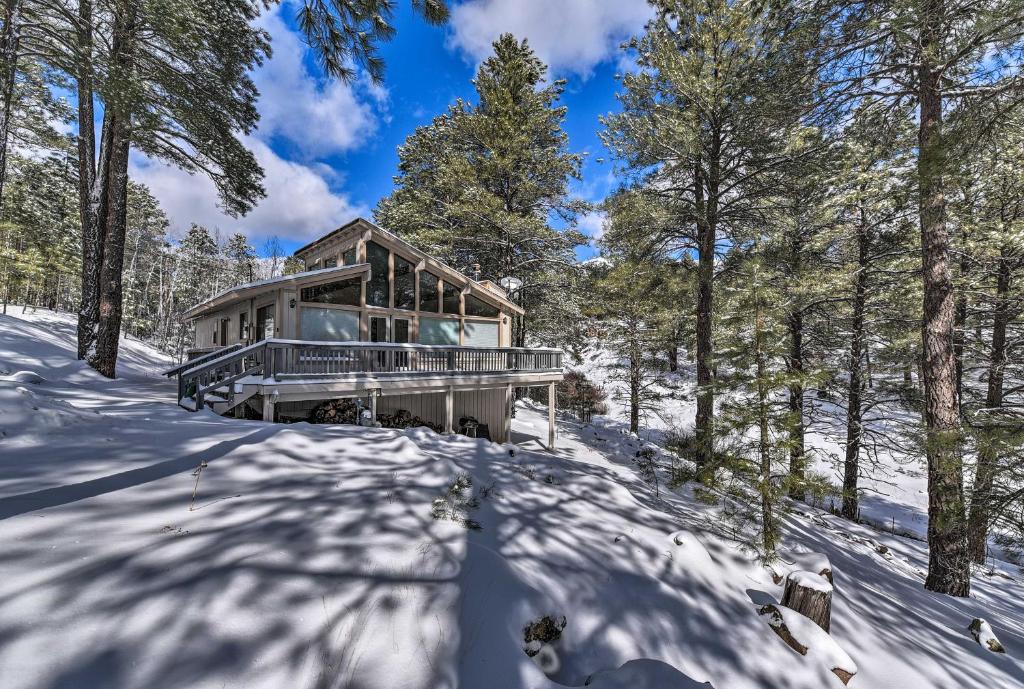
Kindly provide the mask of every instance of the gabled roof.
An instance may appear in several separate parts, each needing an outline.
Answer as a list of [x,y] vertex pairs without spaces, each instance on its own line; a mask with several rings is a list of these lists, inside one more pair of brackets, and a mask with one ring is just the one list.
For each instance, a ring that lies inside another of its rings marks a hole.
[[223,291],[212,297],[192,307],[184,313],[184,318],[194,318],[210,310],[214,310],[227,303],[240,299],[248,298],[264,292],[271,288],[294,285],[298,283],[321,277],[335,276],[342,277],[347,275],[351,276],[369,274],[371,265],[365,263],[344,266],[340,266],[296,273],[235,286]]
[[363,231],[382,236],[391,242],[400,245],[406,253],[422,261],[434,271],[440,273],[442,277],[455,277],[470,288],[470,293],[499,303],[508,311],[522,315],[526,312],[508,297],[502,289],[489,280],[477,281],[446,264],[442,261],[429,255],[400,237],[361,217],[345,224],[333,231],[295,251],[293,255],[298,257],[325,242],[347,232]]

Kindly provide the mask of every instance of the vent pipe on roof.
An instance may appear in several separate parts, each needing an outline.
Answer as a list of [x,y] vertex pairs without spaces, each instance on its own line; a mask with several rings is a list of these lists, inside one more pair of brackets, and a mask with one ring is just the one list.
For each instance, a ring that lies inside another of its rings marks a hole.
[[472,274],[474,281],[479,282],[481,277],[481,271],[479,262],[472,265]]

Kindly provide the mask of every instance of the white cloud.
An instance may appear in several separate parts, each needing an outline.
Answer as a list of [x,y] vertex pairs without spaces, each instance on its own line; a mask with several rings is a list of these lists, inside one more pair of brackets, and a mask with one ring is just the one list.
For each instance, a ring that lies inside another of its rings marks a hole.
[[645,0],[469,0],[453,7],[451,19],[452,33],[448,43],[479,63],[492,53],[491,44],[501,33],[510,32],[520,39],[527,38],[539,57],[547,63],[555,75],[574,73],[586,78],[598,63],[617,56],[621,42],[640,31],[653,12]]
[[281,158],[264,143],[249,137],[245,142],[266,172],[264,184],[268,195],[244,218],[232,218],[220,211],[216,188],[209,179],[201,175],[191,176],[187,173],[139,155],[132,158],[131,172],[132,178],[147,185],[160,201],[171,222],[171,231],[181,234],[193,221],[226,233],[241,232],[257,242],[272,235],[297,241],[305,241],[316,237],[359,215],[369,217],[369,209],[332,190],[321,174],[311,167]]
[[357,148],[373,133],[377,125],[376,112],[366,101],[371,100],[379,107],[385,106],[388,99],[387,90],[362,81],[352,86],[336,80],[317,80],[309,71],[304,61],[308,48],[299,35],[286,26],[279,13],[288,9],[286,4],[281,10],[264,13],[258,23],[270,33],[272,38],[273,57],[252,75],[260,94],[258,109],[261,116],[257,135],[264,140],[279,136],[289,141],[308,158],[321,157]]
[[312,239],[359,215],[370,217],[370,208],[354,202],[342,191],[345,175],[319,159],[360,147],[376,129],[380,113],[385,112],[390,98],[387,90],[362,79],[353,85],[315,79],[305,63],[307,48],[299,35],[287,27],[280,14],[295,8],[286,4],[263,14],[258,23],[272,35],[273,57],[252,74],[260,94],[257,107],[261,117],[257,131],[242,141],[254,154],[266,173],[263,182],[267,195],[245,218],[233,218],[220,211],[215,185],[202,174],[192,175],[139,154],[132,154],[130,176],[148,186],[168,215],[173,233],[181,234],[194,222],[226,233],[241,232],[257,243],[272,235],[297,241]]
[[591,238],[593,244],[603,238],[604,230],[604,223],[606,219],[606,213],[599,211],[593,211],[580,217],[578,222],[577,229],[585,235]]

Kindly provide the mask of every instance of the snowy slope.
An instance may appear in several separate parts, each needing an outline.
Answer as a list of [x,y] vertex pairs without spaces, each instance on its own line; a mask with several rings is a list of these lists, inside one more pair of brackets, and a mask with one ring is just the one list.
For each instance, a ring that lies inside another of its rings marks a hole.
[[[447,687],[514,689],[588,685],[605,689],[790,688],[842,687],[821,652],[798,656],[774,634],[756,608],[782,596],[768,571],[719,531],[716,509],[694,500],[689,489],[656,492],[638,476],[632,457],[642,444],[613,424],[563,424],[557,454],[543,452],[547,416],[531,406],[520,407],[513,425],[515,446],[411,431],[237,421],[174,407],[172,384],[149,375],[164,362],[140,343],[129,343],[124,380],[100,380],[73,361],[73,327],[68,317],[41,314],[0,318],[0,371],[34,371],[46,382],[0,381],[0,640],[0,686],[7,688],[342,688]],[[926,553],[922,543],[879,533],[809,508],[787,520],[785,544],[793,553],[824,553],[836,572],[831,636],[861,669],[849,686],[905,689],[1024,686],[1024,584],[1018,571],[973,580],[974,597],[963,601],[926,593],[922,587]],[[523,628],[544,615],[566,618],[562,638],[544,654],[547,674],[523,652]],[[972,617],[986,617],[1008,652],[1004,657],[983,650],[966,631]],[[461,497],[448,493],[461,474],[472,481]]]
[[[863,460],[860,487],[863,492],[860,502],[862,519],[896,533],[911,534],[924,540],[927,533],[927,480],[922,458],[896,456],[882,448],[874,448],[878,462]],[[648,412],[641,417],[640,436],[659,443],[669,431],[693,431],[696,416],[695,367],[680,352],[680,371],[666,375],[667,385],[659,390],[664,396],[657,413]],[[837,487],[842,485],[845,448],[845,412],[808,396],[805,400],[811,420],[806,430],[805,445],[811,459],[811,468],[826,477]],[[629,419],[625,383],[612,379],[610,372],[616,357],[596,341],[582,352],[582,361],[575,368],[581,371],[596,385],[604,388],[608,396],[608,421],[624,423]],[[906,411],[880,405],[873,415],[882,417],[887,413],[903,416]],[[838,491],[832,498],[837,505],[842,502]],[[810,405],[816,405],[816,413],[810,414]]]

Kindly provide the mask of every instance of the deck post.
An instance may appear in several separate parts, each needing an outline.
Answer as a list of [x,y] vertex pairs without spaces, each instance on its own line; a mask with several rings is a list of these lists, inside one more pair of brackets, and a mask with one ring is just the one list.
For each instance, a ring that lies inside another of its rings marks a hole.
[[548,418],[549,428],[548,449],[553,452],[555,450],[556,434],[556,423],[555,419],[556,413],[556,383],[550,382],[548,388]]
[[274,417],[275,405],[272,396],[268,394],[264,390],[263,399],[263,421],[268,422],[274,422]]
[[450,435],[454,433],[454,390],[453,386],[447,386],[445,394],[445,424],[444,433]]
[[370,402],[371,422],[371,426],[376,424],[377,417],[378,397],[381,389],[370,389]]
[[511,442],[511,420],[514,401],[513,392],[513,386],[509,383],[505,388],[505,400],[502,433],[503,433],[503,442]]

